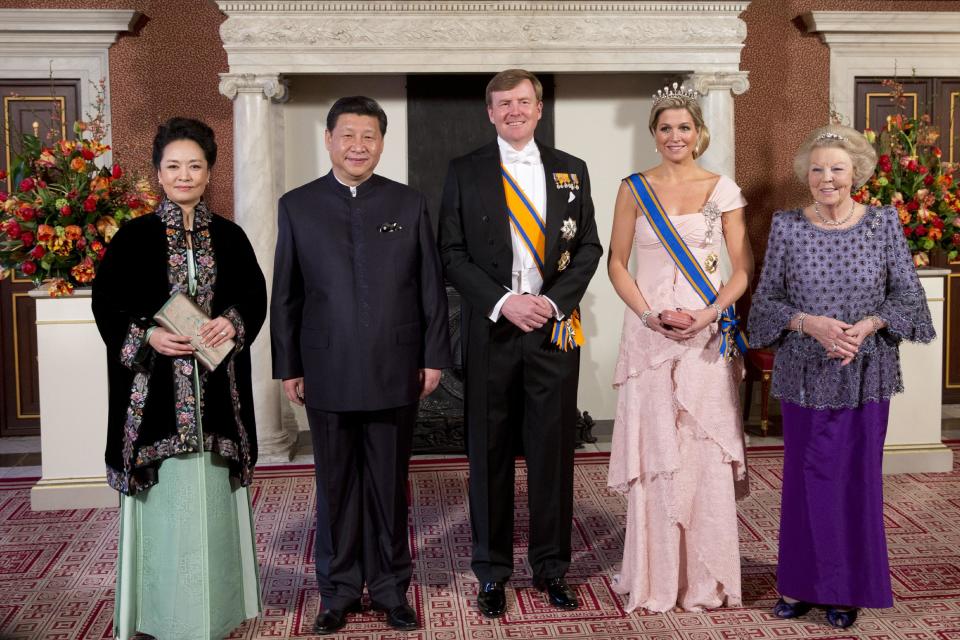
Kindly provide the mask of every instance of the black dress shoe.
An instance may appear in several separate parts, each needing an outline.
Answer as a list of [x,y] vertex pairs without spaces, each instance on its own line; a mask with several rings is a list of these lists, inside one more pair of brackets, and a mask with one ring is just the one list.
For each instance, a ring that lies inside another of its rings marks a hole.
[[356,601],[341,609],[329,608],[324,608],[319,611],[316,617],[313,629],[315,633],[322,635],[332,634],[345,626],[346,622],[347,613],[357,613],[362,611],[361,603]]
[[570,610],[577,609],[579,604],[575,593],[562,576],[558,578],[535,578],[533,582],[533,586],[540,591],[546,591],[551,605],[558,608]]
[[773,608],[774,615],[782,619],[793,619],[804,615],[812,609],[812,604],[802,601],[788,602],[781,597]]
[[853,625],[858,617],[858,608],[846,609],[826,608],[826,616],[830,625],[836,628],[845,629]]
[[481,585],[477,598],[477,605],[479,610],[485,617],[494,618],[502,616],[505,611],[506,605],[506,601],[504,585],[502,582],[489,582]]
[[403,631],[416,630],[419,626],[419,622],[415,611],[409,604],[405,603],[388,609],[383,609],[386,614],[386,620],[389,625],[395,629]]

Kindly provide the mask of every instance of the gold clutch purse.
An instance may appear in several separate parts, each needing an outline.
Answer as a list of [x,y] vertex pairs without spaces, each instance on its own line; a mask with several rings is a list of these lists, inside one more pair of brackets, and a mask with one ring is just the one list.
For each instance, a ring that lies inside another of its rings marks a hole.
[[209,371],[214,371],[235,346],[235,341],[231,339],[224,340],[218,347],[210,347],[203,344],[199,335],[199,328],[210,319],[200,307],[189,297],[181,292],[173,294],[154,316],[154,320],[162,327],[176,334],[190,337],[190,343],[194,350],[194,354],[198,362]]

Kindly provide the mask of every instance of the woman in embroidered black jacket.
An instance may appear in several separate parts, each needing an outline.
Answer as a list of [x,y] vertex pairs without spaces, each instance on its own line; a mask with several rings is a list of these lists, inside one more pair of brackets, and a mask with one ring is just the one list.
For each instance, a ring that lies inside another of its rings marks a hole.
[[[201,198],[217,153],[212,130],[196,120],[173,119],[159,128],[154,144],[154,163],[166,195],[157,212],[129,222],[113,237],[93,284],[93,311],[108,352],[109,410],[106,456],[108,482],[122,494],[115,633],[126,639],[138,631],[164,638],[221,638],[260,609],[247,489],[257,457],[249,347],[263,324],[266,310],[266,286],[251,245],[239,226],[210,212]],[[174,292],[187,293],[213,320],[200,328],[201,340],[214,345],[233,337],[236,347],[214,371],[207,372],[193,357],[189,339],[159,328],[152,318]]]

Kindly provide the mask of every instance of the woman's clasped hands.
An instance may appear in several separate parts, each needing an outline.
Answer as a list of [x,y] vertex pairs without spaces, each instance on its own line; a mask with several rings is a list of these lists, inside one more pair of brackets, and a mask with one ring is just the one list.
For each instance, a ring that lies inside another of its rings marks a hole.
[[[160,354],[172,357],[191,356],[195,350],[191,343],[191,337],[176,334],[162,327],[156,327],[151,331],[148,341],[151,347]],[[236,330],[233,324],[227,319],[221,316],[208,321],[200,326],[198,333],[201,342],[208,347],[215,348],[227,340],[236,337]]]
[[875,332],[876,328],[870,318],[864,318],[852,325],[837,319],[824,316],[809,316],[804,319],[803,329],[805,333],[813,337],[827,352],[828,357],[841,360],[841,367],[849,364],[856,356],[863,341],[870,335]]

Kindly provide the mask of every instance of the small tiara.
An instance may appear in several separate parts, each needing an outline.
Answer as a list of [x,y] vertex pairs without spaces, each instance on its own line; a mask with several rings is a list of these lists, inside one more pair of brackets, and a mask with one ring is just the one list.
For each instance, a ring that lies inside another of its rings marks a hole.
[[678,97],[687,100],[696,101],[699,97],[699,93],[693,89],[688,89],[684,86],[674,82],[671,87],[667,86],[652,95],[653,101],[653,106],[657,105],[662,101],[669,98]]
[[815,141],[821,141],[825,140],[836,141],[844,141],[847,139],[845,137],[839,134],[831,132],[825,132],[818,135],[815,139]]

